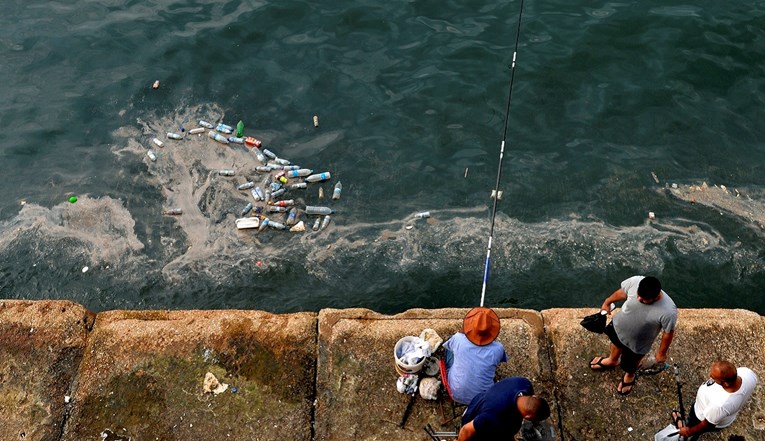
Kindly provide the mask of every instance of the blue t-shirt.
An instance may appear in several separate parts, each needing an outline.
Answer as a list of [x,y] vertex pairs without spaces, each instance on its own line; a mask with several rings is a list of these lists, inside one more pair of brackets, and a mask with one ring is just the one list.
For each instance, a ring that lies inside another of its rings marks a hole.
[[476,395],[489,389],[494,383],[495,371],[500,362],[507,362],[507,356],[501,343],[496,340],[485,346],[478,346],[469,341],[464,333],[457,333],[444,343],[444,347],[453,353],[453,363],[448,368],[448,381],[453,400],[463,404],[468,404]]
[[531,382],[526,377],[510,377],[497,382],[487,391],[476,396],[470,403],[462,419],[463,426],[472,421],[475,429],[475,435],[472,441],[509,439],[520,430],[523,421],[523,417],[518,410],[516,402],[520,395],[528,396],[533,395],[533,388]]

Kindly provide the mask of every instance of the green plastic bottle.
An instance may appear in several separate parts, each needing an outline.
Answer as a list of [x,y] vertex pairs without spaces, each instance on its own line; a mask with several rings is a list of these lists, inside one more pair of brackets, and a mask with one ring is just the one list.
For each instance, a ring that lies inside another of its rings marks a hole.
[[240,138],[243,136],[244,130],[244,124],[241,120],[237,123],[235,135]]

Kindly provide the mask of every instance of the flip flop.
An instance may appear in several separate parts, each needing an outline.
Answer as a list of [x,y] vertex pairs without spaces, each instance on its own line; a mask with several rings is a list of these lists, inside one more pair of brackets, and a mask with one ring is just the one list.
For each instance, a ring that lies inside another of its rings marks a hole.
[[[636,375],[632,382],[627,382],[625,383],[623,379],[620,382],[617,388],[617,392],[621,395],[625,396],[631,393],[634,388],[636,381],[637,377]],[[626,388],[629,387],[629,390],[625,391],[624,392],[624,388]]]
[[606,365],[601,362],[607,357],[602,357],[597,357],[590,362],[590,369],[597,371],[603,371],[612,369],[616,366],[612,365]]

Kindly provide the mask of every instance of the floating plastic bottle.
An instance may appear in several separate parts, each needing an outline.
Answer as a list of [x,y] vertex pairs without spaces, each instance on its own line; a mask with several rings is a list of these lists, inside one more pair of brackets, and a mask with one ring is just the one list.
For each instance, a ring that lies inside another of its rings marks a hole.
[[293,208],[290,209],[286,223],[288,225],[293,225],[296,223],[297,215],[297,209],[293,207]]
[[147,153],[147,155],[152,162],[153,160],[153,162],[157,160],[157,156],[156,155],[152,150],[148,150]]
[[269,221],[268,226],[272,228],[282,230],[286,229],[286,226],[283,224],[279,222],[273,221]]
[[293,206],[295,205],[295,201],[292,199],[288,199],[290,200],[283,200],[274,202],[273,205],[284,207]]
[[172,139],[179,140],[183,139],[183,136],[179,134],[171,132],[169,132],[166,134],[167,138]]
[[236,134],[235,132],[236,137],[240,138],[243,137],[244,131],[244,125],[243,121],[240,120],[237,124],[236,127]]
[[154,144],[161,148],[164,147],[164,143],[160,140],[157,138],[153,138],[152,141]]
[[167,215],[181,215],[183,214],[183,210],[180,208],[171,208],[173,209],[166,210],[164,213]]
[[239,144],[244,144],[244,138],[240,137],[231,136],[227,138],[229,142]]
[[263,218],[258,228],[258,231],[262,231],[267,227],[270,222],[271,221],[267,218]]
[[262,189],[258,186],[256,186],[253,191],[254,191],[257,196],[257,200],[265,200],[265,194],[264,194]]
[[231,169],[222,169],[224,170],[219,170],[218,173],[221,176],[233,176],[235,175],[235,171]]
[[256,171],[268,173],[272,170],[270,166],[260,166],[256,167]]
[[253,149],[254,153],[255,154],[258,161],[264,164],[266,163],[266,157],[258,150],[257,149]]
[[283,170],[288,171],[297,170],[301,168],[299,165],[288,165],[283,167]]
[[324,191],[323,187],[320,187],[318,190],[318,198],[319,200],[323,200],[324,198]]
[[321,173],[315,174],[306,177],[306,182],[318,182],[328,180],[332,177],[331,176],[330,172],[325,172]]
[[187,133],[192,134],[200,134],[205,132],[206,128],[203,127],[200,127],[192,129]]
[[276,159],[277,157],[278,156],[274,153],[267,149],[262,149],[262,153],[266,156],[271,159]]
[[272,193],[278,190],[282,187],[281,183],[277,182],[271,182],[269,185],[272,192]]
[[300,182],[302,183],[297,183],[290,185],[289,189],[303,189],[307,188],[307,184],[304,182]]
[[305,177],[311,175],[312,172],[313,174],[313,170],[309,169],[298,169],[296,170],[288,170],[286,175],[291,178],[298,177]]
[[261,199],[257,192],[255,188],[251,189],[251,194],[256,202],[259,202]]
[[198,125],[204,128],[211,129],[215,128],[214,127],[214,125],[206,121],[202,120],[201,119],[198,123]]
[[282,187],[277,190],[272,192],[271,197],[274,198],[278,197],[282,195],[287,192],[286,188],[284,188]]
[[430,218],[430,214],[429,210],[424,212],[417,213],[413,216],[416,218],[421,219]]
[[332,214],[336,211],[328,207],[320,206],[309,206],[307,205],[304,212],[308,215],[328,215]]
[[208,137],[218,142],[225,144],[229,144],[229,142],[227,138],[213,131],[209,131],[211,132],[208,132]]
[[288,210],[288,208],[283,206],[272,205],[267,207],[267,211],[270,212],[287,212]]
[[267,204],[271,199],[271,194],[270,190],[267,189],[265,192],[265,196],[263,199]]
[[321,230],[323,230],[329,225],[331,218],[328,214],[327,216],[325,216],[321,224],[320,229]]
[[238,186],[237,189],[240,190],[244,190],[252,188],[256,185],[255,184],[253,181],[249,181]]
[[220,123],[216,126],[215,130],[222,133],[228,134],[232,134],[234,129],[232,127],[222,123]]
[[288,166],[292,163],[289,160],[281,158],[275,158],[274,161],[283,166]]
[[242,210],[242,216],[246,215],[248,213],[252,210],[253,206],[253,204],[251,203],[247,203],[247,204]]
[[339,181],[335,184],[332,197],[333,200],[337,200],[340,199],[341,194],[342,190],[342,185],[340,181]]
[[320,227],[321,219],[322,218],[317,218],[314,223],[313,228],[312,226],[313,231],[318,231]]

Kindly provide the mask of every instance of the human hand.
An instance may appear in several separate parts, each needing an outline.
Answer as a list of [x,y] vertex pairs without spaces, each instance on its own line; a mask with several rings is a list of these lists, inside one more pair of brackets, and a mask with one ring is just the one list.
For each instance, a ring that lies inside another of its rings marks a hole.
[[689,428],[687,427],[680,427],[682,428],[678,428],[678,434],[682,437],[687,437],[691,436],[691,432]]

